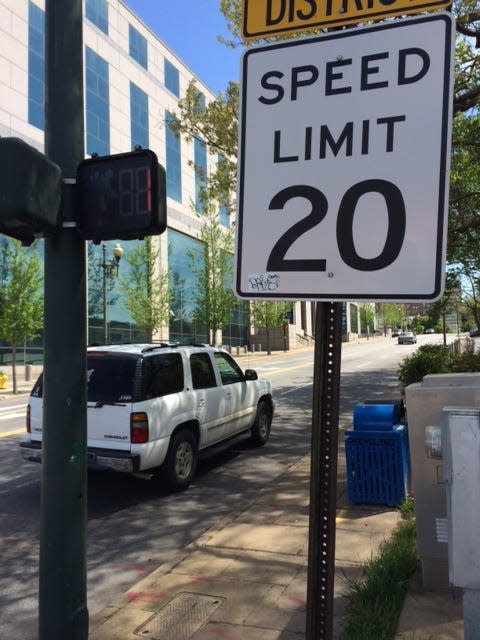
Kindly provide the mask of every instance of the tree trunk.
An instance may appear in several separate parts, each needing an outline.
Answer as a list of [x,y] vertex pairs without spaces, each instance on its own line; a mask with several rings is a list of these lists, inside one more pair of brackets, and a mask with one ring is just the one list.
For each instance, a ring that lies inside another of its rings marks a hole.
[[13,394],[17,394],[17,388],[16,369],[16,356],[17,350],[16,345],[12,345],[12,378]]

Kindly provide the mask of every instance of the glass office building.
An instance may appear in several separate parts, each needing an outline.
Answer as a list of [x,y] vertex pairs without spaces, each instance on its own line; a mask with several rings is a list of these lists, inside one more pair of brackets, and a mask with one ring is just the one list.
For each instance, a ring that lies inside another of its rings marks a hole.
[[[174,293],[169,326],[165,326],[159,339],[192,340],[207,340],[205,327],[197,326],[193,319],[193,278],[190,255],[195,254],[197,260],[203,259],[198,237],[201,225],[194,209],[201,210],[199,192],[205,175],[213,170],[218,159],[198,137],[189,142],[175,135],[169,127],[190,82],[194,79],[203,101],[207,103],[214,98],[213,93],[141,19],[135,15],[124,0],[84,0],[83,9],[85,140],[85,156],[114,154],[132,150],[139,146],[154,150],[167,173],[167,232],[155,239],[159,249],[160,268],[168,271]],[[4,44],[0,52],[0,136],[18,136],[43,152],[44,146],[45,57],[45,0],[0,0],[0,35]],[[89,269],[88,307],[89,311],[89,343],[102,343],[105,313],[108,317],[108,333],[110,341],[130,341],[143,338],[125,307],[122,297],[121,279],[128,279],[128,254],[136,248],[137,241],[121,242],[123,253],[117,277],[104,264],[112,262],[115,242],[111,241],[104,246],[88,243]],[[242,346],[248,342],[248,316],[245,303],[239,303],[230,324],[223,332],[222,343]],[[230,224],[230,212],[218,206],[219,219],[224,227]]]

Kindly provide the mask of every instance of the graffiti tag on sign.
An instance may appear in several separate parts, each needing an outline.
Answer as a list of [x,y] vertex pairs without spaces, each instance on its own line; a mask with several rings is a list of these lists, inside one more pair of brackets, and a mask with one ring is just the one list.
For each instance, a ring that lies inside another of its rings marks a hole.
[[249,275],[248,280],[248,290],[252,292],[265,292],[269,291],[271,292],[277,290],[279,283],[279,278],[278,274],[274,273],[265,273],[261,274],[253,274]]

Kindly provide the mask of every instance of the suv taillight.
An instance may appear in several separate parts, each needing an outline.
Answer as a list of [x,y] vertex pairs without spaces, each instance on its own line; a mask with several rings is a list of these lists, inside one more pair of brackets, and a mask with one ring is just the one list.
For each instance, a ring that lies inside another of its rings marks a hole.
[[31,433],[31,408],[29,404],[27,405],[26,416],[26,427],[27,433]]
[[142,444],[148,442],[149,437],[148,418],[147,414],[144,412],[136,412],[131,414],[131,423],[130,427],[131,437],[131,444]]

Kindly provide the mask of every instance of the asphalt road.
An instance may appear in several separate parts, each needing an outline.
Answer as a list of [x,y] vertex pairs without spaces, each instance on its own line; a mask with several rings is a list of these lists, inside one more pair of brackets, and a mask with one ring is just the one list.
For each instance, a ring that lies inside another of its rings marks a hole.
[[[275,390],[276,412],[270,442],[262,449],[252,449],[244,445],[201,464],[197,478],[184,494],[170,495],[147,481],[111,473],[90,473],[88,481],[88,604],[91,615],[101,609],[196,538],[225,514],[246,504],[258,491],[270,483],[290,465],[309,450],[312,415],[313,353],[312,349],[300,353],[276,354],[272,356],[243,356],[239,361],[243,368],[256,368],[260,375],[271,378]],[[0,402],[0,637],[12,640],[36,640],[37,634],[39,527],[40,511],[40,466],[22,462],[18,449],[23,429],[26,398]],[[396,339],[377,338],[367,341],[345,344],[342,349],[340,424],[342,430],[350,426],[353,407],[357,402],[382,396],[400,397],[396,370],[402,358],[415,350],[416,346],[398,345]],[[419,342],[441,342],[441,336],[421,336]],[[340,435],[340,457],[344,453]]]

